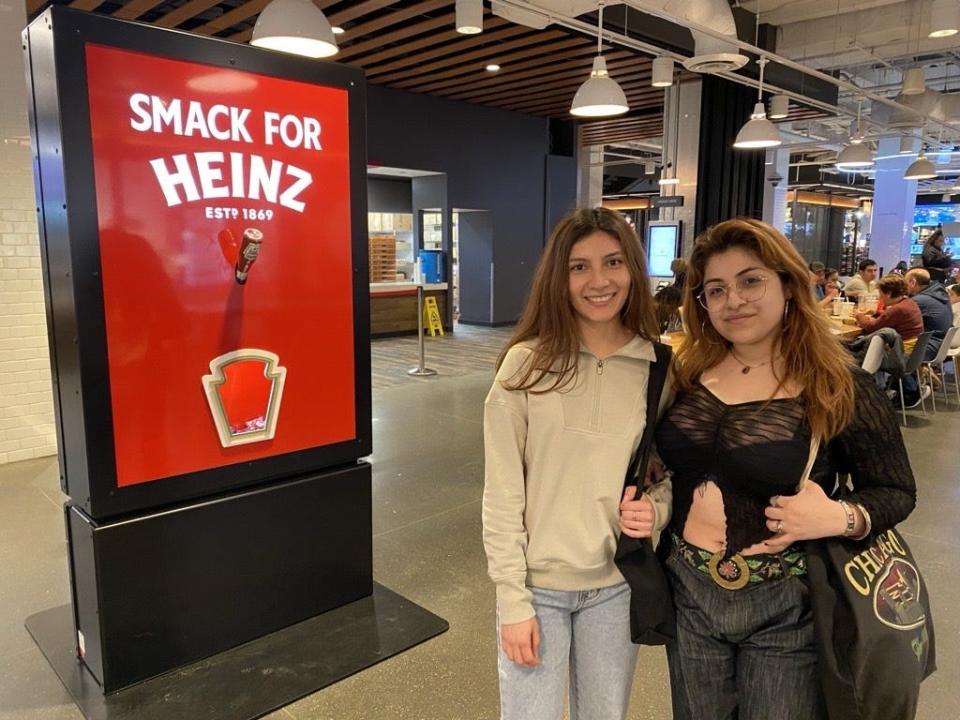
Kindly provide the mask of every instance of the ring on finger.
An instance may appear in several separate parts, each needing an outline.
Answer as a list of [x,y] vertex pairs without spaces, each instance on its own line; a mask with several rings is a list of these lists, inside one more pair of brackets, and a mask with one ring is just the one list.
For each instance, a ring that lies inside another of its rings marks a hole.
[[775,534],[782,534],[783,532],[783,522],[782,520],[778,520],[774,529]]

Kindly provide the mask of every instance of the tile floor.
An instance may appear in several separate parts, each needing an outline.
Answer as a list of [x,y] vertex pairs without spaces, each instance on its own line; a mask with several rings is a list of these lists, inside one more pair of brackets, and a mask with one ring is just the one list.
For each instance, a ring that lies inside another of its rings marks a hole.
[[[482,488],[482,401],[492,378],[492,369],[442,374],[428,379],[405,377],[411,359],[380,344],[404,341],[377,341],[375,374],[391,380],[374,390],[374,564],[376,580],[449,620],[448,633],[269,715],[270,720],[486,720],[498,717],[494,633],[494,592],[486,577],[480,533],[480,500]],[[0,466],[0,648],[0,720],[78,720],[82,717],[22,626],[27,615],[69,601],[64,536],[55,458]],[[960,411],[955,402],[926,419],[914,411],[904,432],[920,489],[919,506],[903,528],[922,565],[934,601],[940,671],[924,684],[919,720],[960,718],[960,695],[955,691],[960,663],[960,604],[949,594],[960,585],[960,562],[951,554],[960,544]],[[630,720],[670,718],[665,664],[661,649],[642,649],[631,702]],[[468,329],[495,347],[509,331]],[[430,345],[427,353],[445,353],[454,343]]]

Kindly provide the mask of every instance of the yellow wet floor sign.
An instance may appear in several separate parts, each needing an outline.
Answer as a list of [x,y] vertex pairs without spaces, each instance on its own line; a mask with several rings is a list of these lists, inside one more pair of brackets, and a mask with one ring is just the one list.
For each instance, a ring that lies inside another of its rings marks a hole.
[[436,298],[432,296],[427,296],[425,300],[423,308],[424,318],[424,326],[429,332],[430,336],[435,336],[437,331],[442,337],[444,334],[442,322],[437,303]]

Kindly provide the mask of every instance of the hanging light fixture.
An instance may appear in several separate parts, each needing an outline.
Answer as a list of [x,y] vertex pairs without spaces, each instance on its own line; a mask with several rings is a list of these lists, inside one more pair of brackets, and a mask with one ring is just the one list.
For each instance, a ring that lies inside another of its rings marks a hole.
[[661,176],[657,182],[661,185],[675,185],[679,183],[679,179],[674,176],[672,169],[672,163],[667,163],[664,167],[661,173]]
[[928,38],[940,38],[949,37],[960,32],[960,4],[955,0],[933,0],[931,7],[931,15]]
[[768,117],[771,119],[783,119],[787,117],[789,113],[789,96],[782,94],[776,94],[770,100]]
[[928,159],[922,150],[917,158],[906,170],[903,177],[907,180],[913,180],[930,179],[936,177],[936,171],[932,162]]
[[483,5],[482,0],[456,0],[455,5],[456,32],[463,34],[477,34],[482,32],[483,28]]
[[926,82],[925,73],[923,68],[912,68],[905,71],[903,74],[902,95],[916,95],[923,94],[926,90]]
[[870,149],[866,144],[851,144],[842,149],[836,160],[836,167],[841,170],[852,170],[866,168],[872,166],[874,162]]
[[602,32],[603,0],[599,4],[597,54],[590,76],[580,87],[574,96],[570,112],[575,116],[586,117],[600,117],[618,115],[627,112],[629,108],[625,94],[617,82],[609,77],[605,61],[602,55]]
[[338,49],[332,28],[323,12],[311,0],[274,0],[260,13],[254,28],[250,44],[259,47],[315,58],[329,57],[337,53]]
[[644,163],[644,171],[645,175],[652,175],[655,173],[656,165],[653,160],[649,160]]
[[654,58],[652,65],[652,78],[651,85],[654,87],[669,87],[673,85],[673,76],[674,62],[672,58],[662,56]]
[[733,146],[738,149],[759,149],[779,146],[782,142],[777,129],[767,118],[762,97],[764,68],[767,62],[767,58],[761,57],[758,62],[760,67],[758,94],[758,101],[755,105],[751,118],[739,131]]

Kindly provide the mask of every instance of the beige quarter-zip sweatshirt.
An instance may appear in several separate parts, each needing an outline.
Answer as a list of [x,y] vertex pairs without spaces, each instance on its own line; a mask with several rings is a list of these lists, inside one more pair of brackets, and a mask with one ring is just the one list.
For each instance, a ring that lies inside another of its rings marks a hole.
[[[496,586],[500,624],[517,623],[534,616],[529,586],[560,590],[585,590],[611,586],[624,581],[613,560],[618,538],[619,504],[629,463],[644,430],[649,363],[657,361],[652,344],[638,336],[602,361],[582,347],[579,354],[577,381],[563,390],[541,393],[507,390],[503,384],[516,376],[532,355],[532,343],[522,343],[509,350],[486,399],[484,423],[485,455],[485,485],[483,499],[483,535],[489,574]],[[669,483],[662,492],[653,494],[657,530],[669,520]]]

